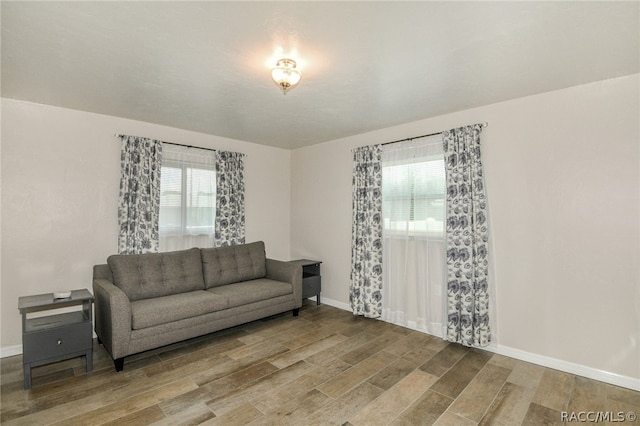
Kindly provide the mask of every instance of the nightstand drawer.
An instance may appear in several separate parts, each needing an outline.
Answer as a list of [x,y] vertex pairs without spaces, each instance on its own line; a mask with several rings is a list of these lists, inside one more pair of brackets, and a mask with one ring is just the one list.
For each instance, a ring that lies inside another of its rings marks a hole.
[[92,335],[91,322],[87,321],[82,323],[72,324],[57,328],[31,332],[23,334],[23,362],[27,363],[59,357],[66,355],[89,350],[92,344]]
[[321,276],[311,276],[309,277],[305,277],[302,282],[302,298],[304,299],[319,294],[321,290]]

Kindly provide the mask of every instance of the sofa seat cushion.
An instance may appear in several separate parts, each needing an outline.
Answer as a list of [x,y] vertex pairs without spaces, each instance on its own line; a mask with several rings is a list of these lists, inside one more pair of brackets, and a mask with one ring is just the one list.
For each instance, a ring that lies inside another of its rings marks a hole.
[[294,291],[290,283],[261,278],[212,288],[207,290],[207,292],[226,297],[229,302],[229,308],[235,307],[284,295],[290,294]]
[[227,309],[228,305],[228,299],[225,295],[215,294],[204,290],[200,290],[154,298],[135,301],[131,303],[132,321],[132,329],[140,329],[172,322],[201,315],[212,312]]
[[258,242],[222,247],[201,249],[202,266],[203,270],[205,286],[207,289],[218,286],[265,277],[266,275],[266,258],[264,242],[258,240]]
[[114,284],[122,290],[131,301],[139,300],[204,289],[204,283],[200,250],[194,247],[193,249],[161,253],[134,254],[128,255],[112,255],[107,260],[108,264],[112,271]]

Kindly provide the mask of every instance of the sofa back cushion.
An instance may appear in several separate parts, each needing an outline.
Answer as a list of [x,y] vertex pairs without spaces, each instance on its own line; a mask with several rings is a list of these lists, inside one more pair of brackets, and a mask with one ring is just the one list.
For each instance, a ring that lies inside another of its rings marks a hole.
[[223,247],[201,249],[204,278],[206,288],[210,288],[219,286],[254,279],[266,277],[266,259],[264,242],[260,241],[252,243]]
[[107,262],[112,272],[114,284],[118,287],[133,301],[204,289],[204,284],[200,251],[197,247],[192,249],[162,253],[156,253],[125,255],[113,255],[108,258]]

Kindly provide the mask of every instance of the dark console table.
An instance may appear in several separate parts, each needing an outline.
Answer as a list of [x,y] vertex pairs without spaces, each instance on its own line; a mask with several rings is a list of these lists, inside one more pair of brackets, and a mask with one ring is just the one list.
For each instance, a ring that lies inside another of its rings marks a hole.
[[[56,299],[52,293],[31,296],[19,297],[18,307],[22,315],[23,364],[24,370],[24,389],[31,389],[31,368],[45,364],[79,356],[86,356],[86,372],[92,371],[92,311],[93,295],[86,289],[71,291],[70,297]],[[36,312],[68,307],[82,304],[82,310],[33,318],[27,318],[27,314]]]
[[302,292],[302,299],[304,299],[316,296],[317,305],[320,305],[321,279],[320,267],[321,261],[305,259],[297,259],[289,262],[302,266],[303,271]]

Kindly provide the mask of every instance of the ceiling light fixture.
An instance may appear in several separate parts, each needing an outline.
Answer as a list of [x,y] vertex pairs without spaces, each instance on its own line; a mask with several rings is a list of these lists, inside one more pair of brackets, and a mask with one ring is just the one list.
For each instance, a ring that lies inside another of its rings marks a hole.
[[272,69],[271,74],[274,83],[282,90],[284,95],[290,90],[296,87],[299,83],[301,79],[301,73],[296,67],[296,62],[291,59],[285,58],[277,61],[276,67]]

